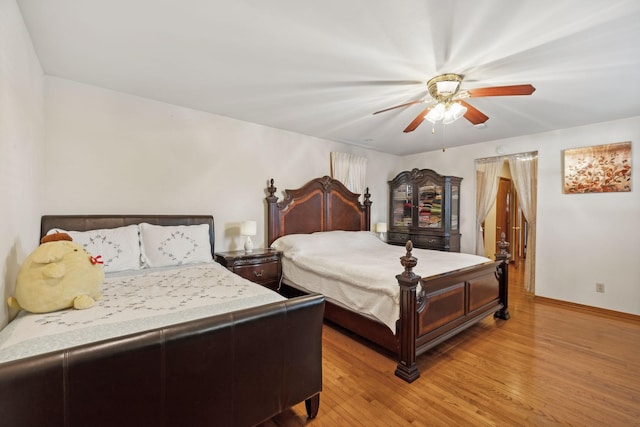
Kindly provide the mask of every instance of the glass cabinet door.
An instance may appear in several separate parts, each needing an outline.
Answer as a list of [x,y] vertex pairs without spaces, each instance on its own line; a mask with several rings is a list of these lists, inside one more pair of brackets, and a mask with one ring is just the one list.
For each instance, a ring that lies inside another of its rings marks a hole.
[[413,219],[413,195],[412,193],[413,189],[411,184],[401,184],[393,190],[393,194],[392,203],[393,203],[392,210],[393,214],[392,221],[393,226],[400,227],[408,227],[412,225]]
[[452,185],[451,190],[451,230],[458,230],[459,224],[459,187],[456,185]]
[[430,180],[428,180],[419,187],[418,208],[418,227],[423,228],[428,228],[433,229],[442,228],[442,186]]

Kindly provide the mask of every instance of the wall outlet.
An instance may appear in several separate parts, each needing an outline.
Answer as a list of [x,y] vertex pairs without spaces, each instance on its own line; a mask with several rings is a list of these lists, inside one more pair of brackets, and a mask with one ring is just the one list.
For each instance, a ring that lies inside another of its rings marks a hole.
[[596,292],[600,293],[604,293],[605,291],[605,284],[603,283],[596,283]]

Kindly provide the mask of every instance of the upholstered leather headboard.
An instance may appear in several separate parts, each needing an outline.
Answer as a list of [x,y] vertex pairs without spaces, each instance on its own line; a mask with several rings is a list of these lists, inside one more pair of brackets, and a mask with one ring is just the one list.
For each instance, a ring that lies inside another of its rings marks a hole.
[[64,230],[83,231],[98,229],[105,229],[121,227],[145,222],[154,225],[187,225],[210,224],[209,231],[212,253],[213,255],[215,238],[214,229],[214,218],[210,215],[101,215],[46,215],[42,217],[40,237],[44,236],[50,230],[54,228],[59,228]]

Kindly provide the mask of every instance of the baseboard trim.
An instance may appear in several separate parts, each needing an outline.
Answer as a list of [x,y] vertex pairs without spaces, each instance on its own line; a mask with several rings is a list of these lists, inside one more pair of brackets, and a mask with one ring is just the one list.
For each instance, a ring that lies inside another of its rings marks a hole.
[[628,321],[633,323],[640,324],[640,315],[636,315],[629,313],[621,312],[613,310],[576,303],[545,297],[534,295],[534,302],[577,310],[600,316],[618,320]]

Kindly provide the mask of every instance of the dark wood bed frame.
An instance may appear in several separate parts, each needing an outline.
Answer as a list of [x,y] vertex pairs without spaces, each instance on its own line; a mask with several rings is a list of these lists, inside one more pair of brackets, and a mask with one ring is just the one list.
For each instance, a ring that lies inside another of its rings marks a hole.
[[[398,364],[394,374],[408,382],[412,382],[420,376],[416,363],[416,357],[491,314],[500,319],[508,319],[508,280],[507,255],[499,260],[430,277],[422,278],[412,273],[417,261],[411,254],[412,246],[408,241],[405,255],[401,260],[404,271],[396,277],[400,287],[400,315],[394,333],[384,324],[347,309],[329,300],[326,301],[325,318],[397,354]],[[268,229],[268,245],[279,237],[289,234],[339,230],[356,231],[366,231],[370,229],[370,196],[367,188],[363,204],[359,202],[359,195],[351,192],[341,182],[325,176],[312,180],[300,188],[292,190],[285,190],[283,200],[279,203],[273,179],[267,189]],[[291,286],[285,278],[284,286]],[[416,291],[419,283],[422,291]]]
[[[305,400],[308,417],[313,418],[317,415],[322,384],[322,330],[324,297],[316,294],[151,330],[0,364],[0,424],[10,426],[228,426],[251,426],[267,420],[291,406]],[[213,216],[89,215],[85,216],[46,216],[42,218],[42,234],[52,228],[82,231],[92,229],[111,228],[144,222],[160,225],[209,224],[213,252]]]

